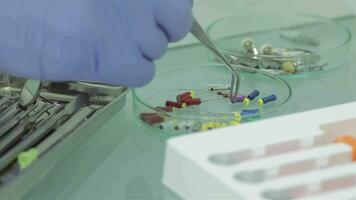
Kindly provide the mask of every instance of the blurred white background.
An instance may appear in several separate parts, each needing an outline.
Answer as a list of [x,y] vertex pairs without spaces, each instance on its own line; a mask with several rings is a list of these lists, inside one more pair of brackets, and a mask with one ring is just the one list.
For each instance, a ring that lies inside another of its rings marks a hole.
[[[194,0],[194,13],[196,17],[205,28],[214,21],[219,18],[225,15],[233,13],[237,13],[243,11],[270,10],[296,12],[303,13],[308,13],[322,16],[331,18],[348,16],[356,13],[356,0]],[[173,46],[189,44],[197,41],[190,36],[189,36],[182,41],[182,42],[171,45]]]

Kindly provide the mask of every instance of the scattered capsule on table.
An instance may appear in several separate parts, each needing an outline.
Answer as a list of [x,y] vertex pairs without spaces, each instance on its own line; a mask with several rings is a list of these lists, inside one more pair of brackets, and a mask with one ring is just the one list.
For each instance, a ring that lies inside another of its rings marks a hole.
[[197,98],[193,98],[195,99],[191,99],[186,102],[188,106],[195,105],[200,105],[202,103],[201,99]]
[[259,110],[258,109],[255,109],[251,110],[242,110],[241,113],[242,116],[254,115],[259,113]]
[[166,101],[165,105],[168,106],[178,108],[182,108],[183,107],[183,103],[170,101]]
[[251,100],[253,100],[257,97],[259,96],[260,92],[257,90],[255,90],[251,92],[252,93],[248,95],[247,98]]
[[277,96],[275,95],[270,95],[270,96],[263,98],[262,98],[258,100],[258,104],[261,105],[261,106],[266,104],[277,100]]
[[217,95],[223,95],[223,92],[219,91],[218,93],[217,91]]
[[150,125],[159,124],[157,123],[162,123],[164,120],[164,118],[156,113],[141,113],[140,115],[140,119],[146,123]]

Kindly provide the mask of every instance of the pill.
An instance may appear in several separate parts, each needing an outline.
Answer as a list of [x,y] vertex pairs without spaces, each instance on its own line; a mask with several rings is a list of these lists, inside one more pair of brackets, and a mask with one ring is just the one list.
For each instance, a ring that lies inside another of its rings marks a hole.
[[233,121],[241,122],[242,117],[241,119],[241,113],[234,113],[234,120]]
[[272,102],[277,100],[277,96],[275,95],[270,95],[270,96],[263,98],[262,98],[258,100],[258,104],[261,105],[268,104],[266,103]]
[[185,96],[190,96],[194,93],[191,91],[187,92],[186,92],[179,95],[180,96],[184,97]]
[[237,121],[230,121],[229,125],[233,126],[238,125],[241,123]]
[[246,97],[244,96],[237,96],[233,98],[233,103],[243,102]]
[[254,109],[252,110],[242,110],[241,115],[243,116],[250,115],[254,115],[259,113],[259,110],[258,109]]
[[156,113],[141,113],[140,115],[140,119],[146,123],[152,125],[159,123],[162,123],[164,120],[164,118]]
[[254,100],[258,95],[259,97],[260,92],[257,90],[255,90],[251,92],[252,93],[248,95],[247,98],[251,100]]
[[210,130],[214,129],[214,122],[209,122],[205,125],[207,125],[207,129]]
[[340,136],[336,138],[335,142],[338,143],[343,143],[348,145],[352,148],[353,152],[353,160],[356,161],[356,138],[352,136],[346,135],[344,136]]
[[191,95],[187,95],[189,96],[177,97],[177,101],[181,103],[185,103],[190,100],[193,99]]
[[177,95],[176,100],[177,98],[177,102],[182,102],[186,99],[191,99],[192,97],[192,93],[190,92],[185,92],[185,93]]
[[218,93],[217,91],[217,95],[223,95],[223,92],[219,91]]
[[167,112],[173,112],[173,107],[169,106],[164,106],[166,107],[161,106],[163,107],[159,106],[157,107],[156,108],[156,109]]
[[260,51],[261,51],[263,55],[272,55],[273,53],[273,49],[271,45],[269,44],[264,44],[263,46],[262,44]]
[[282,71],[284,71],[284,72],[293,74],[297,72],[296,70],[297,70],[295,63],[291,61],[287,61],[289,62],[284,62],[282,65]]
[[183,104],[179,102],[167,101],[166,101],[165,105],[168,106],[178,108],[182,108],[183,106]]
[[245,98],[243,101],[243,104],[247,106],[250,105],[250,99],[249,98]]
[[243,48],[247,51],[246,52],[256,55],[258,54],[258,51],[255,46],[253,40],[249,38],[246,38],[242,40],[241,44],[242,48]]
[[205,131],[209,130],[208,127],[208,125],[206,124],[202,124],[200,130],[201,131]]
[[202,103],[201,99],[197,98],[193,98],[195,99],[191,99],[186,102],[188,106],[195,105],[200,105]]

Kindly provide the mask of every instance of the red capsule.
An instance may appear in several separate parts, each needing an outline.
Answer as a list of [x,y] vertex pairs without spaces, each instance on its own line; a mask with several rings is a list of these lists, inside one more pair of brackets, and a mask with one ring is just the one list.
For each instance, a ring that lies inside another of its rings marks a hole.
[[186,96],[180,99],[182,100],[179,102],[186,103],[192,99],[193,99],[190,95],[188,96]]
[[157,109],[168,112],[173,112],[173,107],[169,106],[164,106],[166,107],[156,107],[156,109]]
[[164,118],[156,113],[141,113],[140,115],[140,119],[146,123],[152,125],[159,123],[162,123],[164,120]]
[[188,92],[178,95],[176,99],[177,99],[177,102],[184,102],[190,99],[192,99],[191,93],[189,92]]
[[185,92],[185,93],[178,95],[183,97],[186,96],[191,96],[193,94],[190,92]]
[[201,99],[197,98],[196,98],[189,100],[187,103],[187,105],[190,105],[188,106],[193,105],[200,105],[201,103]]
[[167,106],[179,108],[182,108],[183,104],[180,102],[166,101],[166,104],[165,105]]

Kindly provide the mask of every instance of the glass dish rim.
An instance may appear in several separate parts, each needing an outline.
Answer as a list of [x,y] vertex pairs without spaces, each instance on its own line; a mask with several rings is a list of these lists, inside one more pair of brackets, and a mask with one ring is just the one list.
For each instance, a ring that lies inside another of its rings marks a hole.
[[[174,113],[165,111],[152,106],[144,102],[139,96],[137,92],[138,88],[132,88],[133,98],[133,105],[136,106],[135,104],[138,103],[149,109],[150,111],[155,112],[163,116],[173,117],[177,119],[190,120],[200,119],[203,120],[211,120],[213,117],[207,115],[210,114],[225,116],[234,113],[219,113],[203,112],[198,115],[193,117],[190,115],[177,115]],[[284,105],[291,99],[293,91],[290,85],[287,81],[280,77],[258,69],[255,69],[238,65],[233,66],[239,70],[237,71],[242,71],[248,73],[258,73],[271,79],[279,81],[281,85],[284,85],[288,94],[288,96],[280,103],[278,107],[280,107]],[[201,63],[197,64],[187,64],[173,65],[163,72],[166,73],[176,68],[187,67],[187,66],[194,67],[210,66],[211,67],[219,67],[219,66],[223,67],[223,65],[218,63]],[[257,114],[253,114],[243,117],[243,119],[248,119],[262,115],[258,112]],[[271,111],[261,114],[268,114],[277,110],[272,108]]]
[[[238,16],[250,14],[263,13],[281,14],[299,16],[304,16],[317,19],[324,22],[325,23],[332,24],[336,27],[338,27],[343,30],[345,31],[346,35],[345,40],[341,43],[331,48],[325,49],[319,50],[321,51],[316,51],[316,53],[322,53],[326,52],[333,51],[346,46],[349,45],[352,39],[352,34],[350,29],[338,22],[332,19],[308,13],[296,12],[271,11],[244,11],[246,12],[235,13],[229,14],[219,18],[212,22],[206,29],[207,34],[211,37],[211,33],[215,26],[225,20],[231,18]],[[215,44],[221,49],[226,52],[230,52],[231,51],[227,49],[217,43],[216,41],[226,38],[227,37],[221,37],[223,38],[214,39],[212,38]],[[263,58],[260,56],[255,56],[258,57]]]

